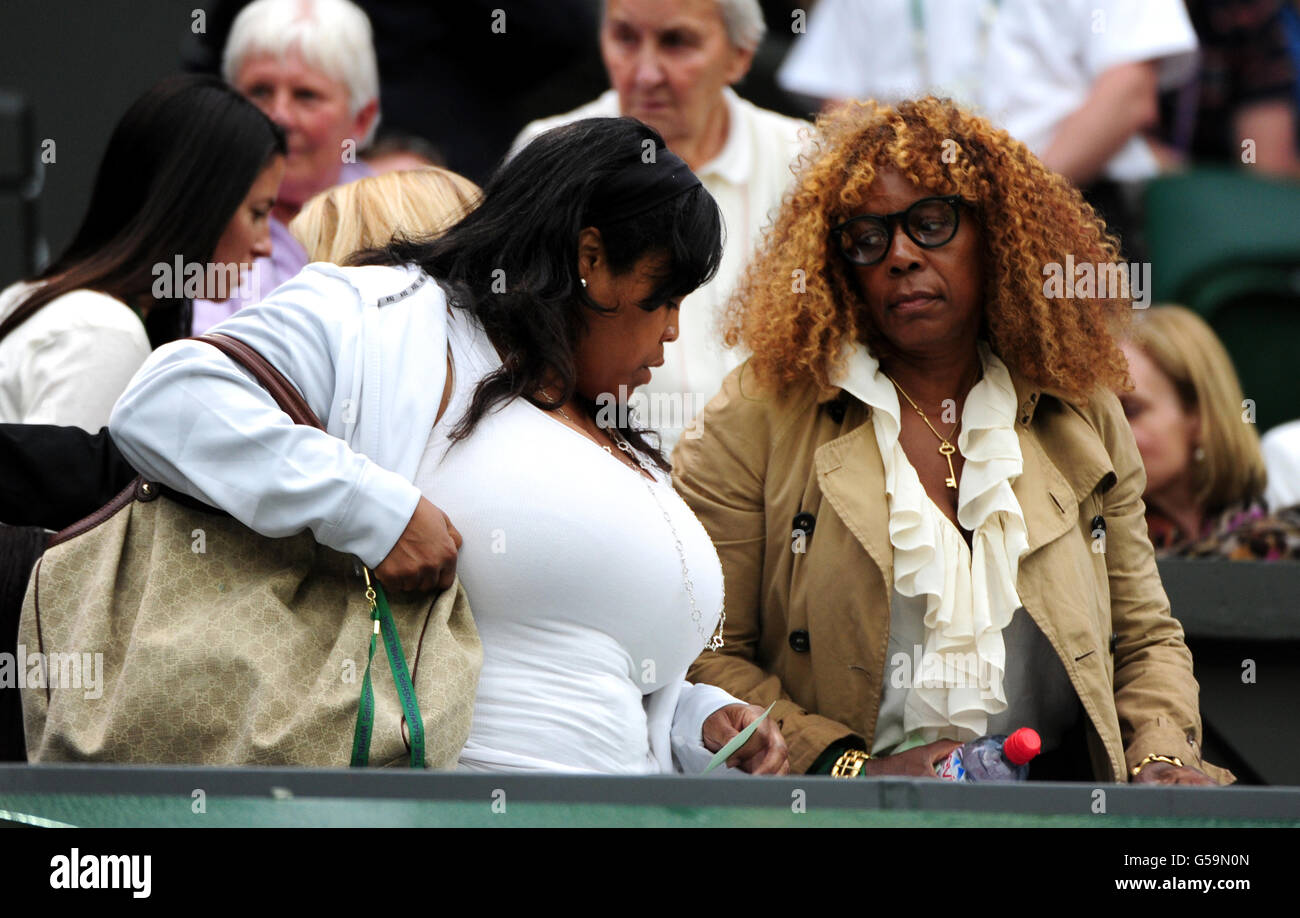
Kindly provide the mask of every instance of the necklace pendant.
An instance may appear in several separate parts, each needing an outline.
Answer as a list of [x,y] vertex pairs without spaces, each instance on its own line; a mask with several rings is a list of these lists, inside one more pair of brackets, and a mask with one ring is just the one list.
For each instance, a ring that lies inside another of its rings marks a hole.
[[949,475],[945,480],[946,487],[953,489],[957,489],[957,485],[954,466],[953,467],[952,456],[955,452],[955,449],[950,442],[944,441],[939,448],[939,452],[946,458],[949,468]]

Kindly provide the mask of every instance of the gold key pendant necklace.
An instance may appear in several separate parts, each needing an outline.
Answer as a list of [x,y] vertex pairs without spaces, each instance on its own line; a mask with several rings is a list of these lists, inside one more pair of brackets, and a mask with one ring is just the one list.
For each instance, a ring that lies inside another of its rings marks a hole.
[[919,414],[926,425],[941,442],[938,451],[947,460],[949,475],[945,480],[946,487],[954,489],[958,487],[952,460],[952,455],[957,451],[950,441],[960,423],[960,419],[946,438],[942,436],[933,426],[924,412],[891,376],[884,374],[904,397],[915,411]]

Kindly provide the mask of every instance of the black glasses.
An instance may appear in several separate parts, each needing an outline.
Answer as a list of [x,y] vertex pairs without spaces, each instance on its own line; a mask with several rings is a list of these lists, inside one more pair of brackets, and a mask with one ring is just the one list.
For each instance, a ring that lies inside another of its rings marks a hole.
[[959,195],[921,198],[903,211],[882,215],[864,215],[852,218],[834,227],[830,232],[845,258],[855,265],[874,265],[883,260],[892,242],[895,223],[900,222],[908,238],[923,248],[937,248],[951,241],[956,234],[959,224],[959,205],[964,203]]

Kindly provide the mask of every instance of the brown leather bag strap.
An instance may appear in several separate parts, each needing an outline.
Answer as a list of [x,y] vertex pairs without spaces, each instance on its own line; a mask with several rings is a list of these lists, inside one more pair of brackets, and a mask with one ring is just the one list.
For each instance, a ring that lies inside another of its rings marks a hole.
[[233,337],[222,334],[206,334],[195,336],[192,340],[200,341],[215,347],[251,373],[257,382],[267,390],[280,408],[297,424],[307,425],[323,431],[324,427],[293,384],[288,381],[280,372],[252,347]]
[[[188,340],[201,341],[214,347],[251,373],[257,382],[267,390],[280,408],[296,423],[324,430],[323,426],[294,386],[256,350],[242,341],[223,334],[204,334]],[[93,529],[134,501],[148,501],[162,495],[192,509],[225,516],[224,511],[209,506],[188,495],[137,477],[108,503],[87,517],[50,536],[46,550]]]

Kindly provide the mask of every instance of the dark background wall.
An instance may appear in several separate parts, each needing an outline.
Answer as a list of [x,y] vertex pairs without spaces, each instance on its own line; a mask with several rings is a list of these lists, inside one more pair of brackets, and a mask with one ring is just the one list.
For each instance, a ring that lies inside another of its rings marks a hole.
[[[248,0],[0,0],[0,271],[0,288],[25,275],[22,213],[14,189],[3,182],[39,157],[42,140],[54,140],[55,162],[43,167],[43,185],[36,207],[41,233],[51,258],[62,252],[81,221],[99,159],[113,127],[132,100],[158,79],[183,67],[214,70],[229,22]],[[529,120],[570,110],[608,88],[596,41],[600,0],[355,0],[370,16],[379,52],[383,117],[380,128],[424,136],[445,155],[447,165],[482,183],[519,129]],[[770,31],[753,69],[737,90],[760,105],[794,114],[805,113],[774,86],[773,72],[790,43],[788,0],[765,0]],[[26,143],[5,109],[5,93],[26,99],[35,113],[34,137]],[[509,32],[498,36],[489,27],[497,6],[508,11]],[[193,11],[204,9],[206,32],[201,39],[192,34]]]
[[[35,109],[37,149],[19,150],[20,139],[11,118],[0,122],[0,169],[9,174],[22,156],[38,157],[42,139],[54,140],[55,163],[44,166],[44,184],[38,206],[42,228],[51,252],[56,255],[69,241],[83,214],[97,165],[114,124],[134,98],[159,78],[177,69],[181,47],[189,32],[191,11],[202,4],[180,0],[4,0],[0,7],[0,89],[22,93]],[[0,195],[0,285],[6,285],[23,275],[19,208],[14,194]]]

